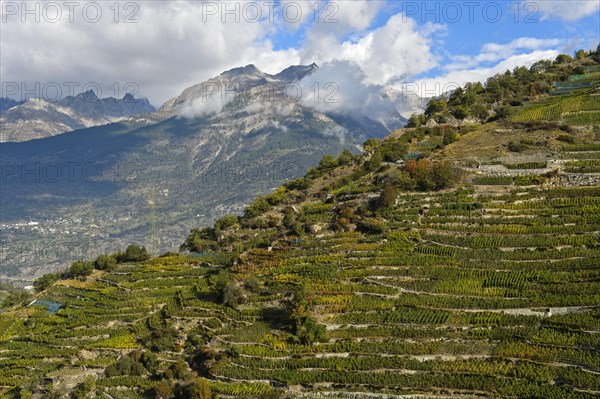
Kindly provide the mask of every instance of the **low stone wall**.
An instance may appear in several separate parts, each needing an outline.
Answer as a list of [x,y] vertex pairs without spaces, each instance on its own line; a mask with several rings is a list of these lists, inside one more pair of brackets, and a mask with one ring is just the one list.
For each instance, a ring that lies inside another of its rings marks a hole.
[[511,177],[529,175],[539,175],[550,172],[554,169],[550,168],[536,169],[509,169],[502,165],[482,165],[477,169],[472,169],[475,173],[479,172],[487,176],[498,177],[504,177],[509,176]]
[[600,173],[590,173],[586,174],[578,173],[561,173],[559,176],[560,181],[560,185],[567,186],[600,186]]

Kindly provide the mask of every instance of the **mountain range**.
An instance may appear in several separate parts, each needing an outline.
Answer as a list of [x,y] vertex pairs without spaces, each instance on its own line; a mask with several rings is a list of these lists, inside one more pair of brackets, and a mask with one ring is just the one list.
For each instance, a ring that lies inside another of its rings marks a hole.
[[111,97],[101,99],[97,97],[94,91],[90,90],[75,96],[68,96],[58,101],[38,98],[33,98],[21,103],[10,99],[2,99],[2,105],[0,117],[0,142],[17,142],[24,141],[52,136],[66,132],[115,122],[125,117],[155,111],[154,107],[145,99],[136,99],[129,93],[120,99]]
[[[158,111],[123,117],[119,121],[20,143],[3,143],[0,158],[3,190],[0,195],[3,210],[0,221],[2,247],[0,273],[6,277],[31,279],[41,273],[56,270],[74,259],[84,258],[92,251],[108,250],[132,242],[148,243],[154,252],[176,248],[179,240],[191,227],[212,221],[224,214],[240,212],[248,202],[258,194],[263,194],[287,180],[301,176],[326,154],[337,154],[348,148],[357,153],[366,139],[386,136],[406,122],[400,111],[405,111],[406,103],[397,98],[397,110],[380,122],[367,116],[341,112],[323,113],[286,92],[286,87],[300,84],[302,79],[318,71],[315,64],[306,66],[292,66],[275,75],[266,74],[252,65],[229,70],[214,78],[186,89],[178,96],[167,101]],[[6,119],[26,110],[33,112],[28,121],[60,111],[63,104],[37,100],[10,109],[2,117]],[[93,119],[95,108],[75,97],[69,101],[78,114]],[[111,112],[111,101],[103,102],[103,119]],[[43,265],[32,261],[41,250],[45,253]]]

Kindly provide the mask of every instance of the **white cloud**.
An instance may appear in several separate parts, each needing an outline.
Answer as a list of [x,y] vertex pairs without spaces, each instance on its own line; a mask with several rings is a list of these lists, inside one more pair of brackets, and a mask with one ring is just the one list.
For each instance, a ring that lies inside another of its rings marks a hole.
[[[333,32],[340,36],[355,32],[362,32],[368,29],[371,25],[374,19],[386,3],[378,0],[354,0],[344,2],[332,1],[327,4],[321,12],[319,22],[322,26],[326,26],[328,30]],[[333,30],[330,26],[333,25]]]
[[381,98],[383,86],[365,83],[365,74],[357,63],[345,60],[337,60],[325,64],[314,74],[307,77],[300,82],[302,97],[299,103],[323,113],[345,113],[356,116],[363,116],[375,120],[381,120],[397,110],[393,102]]
[[[156,106],[180,93],[183,89],[204,81],[234,67],[251,64],[268,73],[276,73],[290,65],[316,63],[320,65],[329,64],[339,75],[333,78],[346,81],[344,75],[361,80],[353,82],[357,89],[368,87],[367,94],[376,92],[371,88],[411,78],[438,66],[439,61],[432,48],[446,27],[435,24],[422,24],[401,14],[393,15],[382,25],[375,25],[388,3],[378,0],[358,0],[348,1],[318,0],[318,14],[313,1],[297,0],[283,0],[276,8],[273,22],[264,19],[257,23],[249,20],[250,15],[242,14],[238,19],[219,10],[214,14],[207,12],[216,3],[211,1],[154,1],[138,2],[137,23],[124,23],[123,19],[134,9],[123,9],[125,2],[120,2],[120,23],[114,23],[113,2],[95,2],[103,7],[103,16],[98,23],[86,22],[82,17],[83,1],[72,16],[76,22],[71,23],[65,6],[60,21],[53,24],[43,19],[37,24],[30,16],[24,24],[20,14],[10,16],[2,6],[2,21],[0,80],[26,85],[27,89],[43,96],[43,86],[54,83],[63,89],[63,96],[69,95],[69,82],[78,82],[74,95],[82,91],[85,83],[98,83],[103,90],[99,95],[121,97],[132,88],[124,86],[131,81],[140,89],[135,96],[146,96]],[[482,47],[479,55],[453,57],[442,78],[463,81],[477,80],[493,72],[498,65],[554,53],[558,40],[523,37],[505,44],[489,43]],[[600,1],[544,1],[536,2],[546,18],[557,16],[567,21],[599,12]],[[297,23],[282,18],[282,9],[292,3],[302,11]],[[191,112],[217,109],[209,104],[188,104]],[[234,4],[244,10],[247,2],[217,2],[219,8]],[[264,7],[261,11],[264,17],[271,11]],[[288,33],[298,35],[289,40]],[[357,99],[347,98],[353,105]],[[22,7],[22,2],[10,2]],[[21,89],[16,97],[24,95]]]
[[487,43],[482,46],[480,54],[473,56],[457,56],[453,57],[454,62],[447,65],[444,69],[451,70],[457,70],[475,67],[483,63],[499,62],[517,54],[519,50],[535,50],[555,48],[562,43],[557,39],[540,39],[529,37],[522,37],[505,44],[491,43]]
[[324,35],[317,30],[309,32],[306,42],[300,52],[303,61],[314,60],[318,63],[323,63],[338,60],[350,61],[358,64],[364,73],[365,83],[376,84],[386,84],[391,80],[421,73],[428,70],[436,65],[437,61],[431,50],[431,35],[442,27],[429,25],[418,27],[413,19],[398,14],[391,17],[385,25],[368,33],[357,41],[346,40],[342,43],[338,42],[334,34]]
[[444,75],[432,78],[423,79],[419,80],[413,84],[406,84],[403,88],[410,92],[418,94],[425,97],[430,97],[435,96],[464,85],[465,83],[478,81],[483,83],[490,77],[496,74],[511,70],[519,66],[523,66],[528,67],[539,60],[550,59],[554,59],[560,52],[553,50],[538,50],[524,54],[513,55],[491,67],[480,67],[468,69],[454,70]]
[[[532,3],[539,11],[542,15],[542,20],[550,18],[559,18],[565,21],[575,21],[585,17],[594,15],[599,16],[600,10],[600,1],[596,0],[538,0]],[[534,11],[532,8],[530,11]]]
[[182,106],[179,115],[188,118],[193,118],[218,113],[220,113],[228,101],[223,101],[221,94],[215,94],[211,95],[206,95],[186,101]]
[[232,17],[222,24],[221,15],[207,16],[202,2],[137,2],[141,6],[135,16],[139,23],[123,23],[122,20],[128,13],[121,9],[121,23],[114,23],[110,2],[97,2],[103,5],[102,17],[98,23],[85,22],[80,11],[74,14],[74,23],[69,22],[69,14],[64,14],[58,23],[49,23],[42,18],[38,24],[30,17],[23,23],[20,15],[8,15],[2,24],[0,73],[3,82],[25,83],[28,89],[34,88],[37,82],[40,86],[38,93],[43,95],[43,86],[55,81],[68,94],[68,82],[76,82],[79,86],[75,93],[80,92],[83,85],[92,82],[101,85],[103,96],[124,96],[127,82],[132,82],[139,87],[138,96],[147,96],[155,106],[179,93],[185,88],[205,80],[233,67],[252,63],[270,72],[278,71],[300,60],[294,49],[275,51],[268,35],[273,26],[268,23],[252,23],[241,18],[239,23]]
[[[163,1],[137,3],[140,10],[120,9],[120,23],[114,23],[114,11],[109,8],[113,3],[102,3],[102,17],[98,23],[87,22],[82,16],[83,2],[73,15],[74,23],[69,22],[68,9],[63,7],[63,17],[56,23],[50,23],[43,18],[38,24],[30,17],[23,23],[20,15],[7,15],[0,39],[2,54],[0,73],[3,82],[14,82],[36,92],[33,96],[45,96],[44,85],[61,86],[63,96],[80,93],[86,84],[100,95],[122,97],[126,92],[137,91],[134,95],[148,97],[153,104],[158,106],[184,89],[215,76],[230,68],[251,63],[267,73],[276,73],[293,64],[316,62],[320,64],[337,59],[353,61],[364,70],[366,82],[381,84],[390,79],[424,71],[436,63],[429,49],[430,27],[420,27],[412,20],[394,16],[381,28],[368,30],[386,3],[382,1],[321,1],[318,13],[306,2],[288,0],[282,4],[299,3],[303,19],[297,24],[308,24],[305,39],[298,48],[288,47],[277,49],[271,40],[281,31],[282,5],[274,9],[275,23],[264,20],[255,24],[243,13],[237,22],[234,15],[207,12],[213,2]],[[138,23],[124,23],[123,19],[133,11]],[[20,90],[14,97],[24,97],[24,90]],[[274,11],[262,9],[263,17]],[[70,90],[71,81],[79,86]]]

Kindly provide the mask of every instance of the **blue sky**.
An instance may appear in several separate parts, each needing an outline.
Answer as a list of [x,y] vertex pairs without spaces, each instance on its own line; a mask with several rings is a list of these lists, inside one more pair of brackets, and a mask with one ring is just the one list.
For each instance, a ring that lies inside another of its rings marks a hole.
[[[383,86],[403,87],[403,83],[414,81],[433,93],[435,86],[485,79],[495,73],[582,48],[595,48],[600,40],[600,0],[477,1],[281,0],[272,3],[265,1],[127,1],[117,2],[119,13],[115,15],[114,2],[81,2],[78,9],[49,10],[42,2],[28,2],[32,14],[23,13],[21,2],[1,1],[0,64],[1,96],[30,97],[36,92],[50,96],[44,88],[53,85],[63,88],[60,94],[64,96],[88,89],[102,88],[100,95],[122,97],[127,92],[147,97],[158,106],[184,89],[234,67],[252,64],[269,73],[275,73],[290,65],[316,63],[324,68],[323,74],[331,79],[351,72],[357,87],[371,89]],[[96,6],[101,9],[101,18],[93,19]],[[262,18],[252,19],[258,9]],[[68,92],[77,83],[74,93]]]

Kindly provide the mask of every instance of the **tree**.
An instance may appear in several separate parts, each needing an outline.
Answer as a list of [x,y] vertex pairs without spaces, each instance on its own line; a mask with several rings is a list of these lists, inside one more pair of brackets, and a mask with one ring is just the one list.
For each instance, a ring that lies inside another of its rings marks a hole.
[[52,285],[59,279],[57,275],[53,274],[46,274],[41,277],[35,280],[33,284],[35,292],[40,292],[45,290]]
[[117,260],[115,255],[99,255],[95,261],[94,262],[94,268],[100,270],[113,271],[117,264]]
[[434,185],[434,189],[439,190],[450,187],[453,185],[457,178],[456,174],[452,168],[450,164],[443,162],[434,164],[432,172],[432,178]]
[[190,373],[189,368],[186,362],[180,359],[178,361],[170,366],[168,370],[170,371],[170,375],[173,379],[182,380],[186,379],[189,375]]
[[207,227],[201,230],[197,229],[192,229],[189,234],[184,243],[180,244],[180,251],[187,250],[194,252],[201,252],[209,250],[214,250],[218,247],[218,243],[216,241],[216,231],[212,228]]
[[375,151],[371,157],[365,164],[366,169],[369,171],[375,171],[379,169],[383,160],[383,156],[382,155],[379,151]]
[[373,138],[367,140],[363,143],[363,147],[366,152],[372,151],[374,149],[382,142],[380,141],[382,140]]
[[253,201],[245,210],[244,215],[245,218],[254,218],[261,215],[266,212],[270,209],[270,205],[264,198],[259,197]]
[[446,163],[438,163],[434,164],[425,159],[422,159],[418,161],[411,161],[405,166],[406,170],[414,180],[417,188],[424,191],[431,190],[440,190],[451,186],[456,181],[456,175],[450,165]]
[[326,342],[328,340],[325,327],[319,324],[309,316],[314,303],[312,296],[305,285],[301,285],[296,287],[291,301],[288,305],[289,317],[291,321],[292,328],[292,332],[301,343],[305,345],[309,345],[315,342]]
[[279,204],[284,201],[288,194],[287,188],[283,187],[279,187],[279,188],[270,194],[263,198],[267,201],[268,205],[274,206]]
[[126,249],[124,253],[117,255],[117,260],[119,263],[126,262],[137,262],[147,260],[151,258],[147,251],[146,247],[140,247],[136,244],[130,244]]
[[511,108],[508,106],[503,106],[496,109],[495,119],[504,119],[508,118],[511,114]]
[[294,180],[288,181],[283,186],[289,190],[303,190],[309,187],[309,181],[303,178],[299,178]]
[[331,155],[328,154],[324,156],[323,157],[319,163],[317,169],[323,173],[325,173],[329,172],[335,168],[336,166],[337,168],[337,162],[335,158]]
[[173,394],[173,391],[169,384],[163,381],[160,381],[155,385],[154,390],[154,398],[157,399],[166,399],[170,398]]
[[439,99],[434,98],[430,100],[425,110],[425,115],[429,117],[437,113],[445,111],[447,108],[447,104],[446,100],[441,98]]
[[383,186],[383,188],[380,197],[375,201],[375,205],[377,209],[390,207],[394,205],[398,196],[398,192],[394,185],[390,181],[386,181]]
[[188,387],[188,399],[211,399],[212,394],[209,382],[204,378],[200,377],[193,380]]
[[421,126],[425,124],[426,122],[426,118],[424,114],[412,114],[408,120],[406,127],[411,128],[416,128]]
[[303,345],[309,345],[315,342],[327,342],[328,340],[325,327],[317,323],[316,321],[309,317],[305,317],[297,322],[295,325],[295,335]]
[[561,54],[557,56],[554,62],[556,64],[564,64],[572,61],[572,57],[568,55],[562,54]]
[[349,149],[344,149],[339,155],[337,159],[337,164],[341,166],[350,163],[354,158],[353,154],[351,153]]
[[156,352],[168,350],[172,350],[174,342],[178,335],[176,330],[172,327],[166,326],[156,328],[147,335],[141,339],[142,344],[151,350]]
[[428,190],[432,189],[434,185],[431,176],[432,165],[428,160],[422,159],[415,162],[414,167],[409,168],[409,165],[407,165],[407,170],[415,181],[418,189],[423,190]]
[[84,277],[89,275],[94,271],[94,266],[92,262],[79,260],[73,263],[70,267],[67,275],[71,278],[78,277]]
[[586,58],[588,55],[586,51],[582,49],[581,49],[576,52],[575,57],[577,60],[581,60]]
[[453,106],[457,106],[462,105],[464,104],[465,96],[464,98],[465,91],[460,87],[459,87],[453,91],[450,95],[448,101],[448,105]]
[[237,216],[233,215],[227,215],[215,221],[214,228],[215,232],[218,232],[224,230],[237,224],[239,220]]
[[231,282],[227,282],[223,288],[221,295],[223,304],[233,308],[235,308],[244,302],[243,292],[235,283]]
[[469,115],[469,109],[465,106],[458,106],[454,108],[453,108],[451,112],[454,117],[460,120],[462,120],[468,117]]
[[88,376],[84,381],[76,386],[71,393],[70,397],[74,399],[83,399],[96,388],[96,381],[94,376]]

